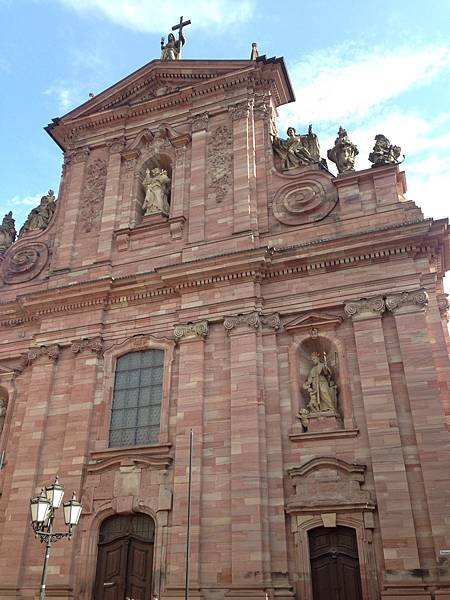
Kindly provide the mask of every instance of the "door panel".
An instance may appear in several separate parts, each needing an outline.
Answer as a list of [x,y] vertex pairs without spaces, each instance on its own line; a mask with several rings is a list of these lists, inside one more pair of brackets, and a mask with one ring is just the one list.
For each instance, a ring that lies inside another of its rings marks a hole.
[[123,600],[124,595],[128,550],[128,540],[117,540],[101,546],[98,551],[97,570],[95,594],[96,600]]
[[335,528],[318,528],[311,531],[309,537],[312,583],[314,600],[362,600],[362,591],[357,546],[356,535],[353,529],[345,527]]
[[96,580],[94,591],[94,600],[122,600],[126,597],[136,600],[151,600],[154,527],[154,521],[146,515],[140,514],[136,515],[120,515],[107,519],[102,525],[99,537]]

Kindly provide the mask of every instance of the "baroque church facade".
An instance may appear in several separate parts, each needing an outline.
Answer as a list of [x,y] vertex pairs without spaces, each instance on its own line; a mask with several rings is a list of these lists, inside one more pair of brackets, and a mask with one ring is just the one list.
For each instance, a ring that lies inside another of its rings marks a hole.
[[[14,243],[2,229],[0,328],[0,600],[37,598],[43,552],[29,524],[29,499],[56,476],[82,500],[83,512],[73,540],[55,543],[50,560],[46,596],[56,599],[107,600],[184,598],[189,476],[191,472],[189,597],[207,600],[257,598],[261,600],[450,600],[450,572],[445,550],[450,549],[450,409],[447,301],[442,282],[449,260],[448,220],[425,219],[419,207],[404,197],[406,177],[392,157],[359,171],[352,168],[357,150],[341,131],[331,156],[342,172],[333,177],[320,157],[316,135],[290,132],[286,141],[277,136],[277,107],[295,100],[283,59],[254,56],[254,60],[155,60],[51,124],[46,130],[65,154],[59,194],[45,196]],[[193,433],[192,467],[189,471],[191,429]]]

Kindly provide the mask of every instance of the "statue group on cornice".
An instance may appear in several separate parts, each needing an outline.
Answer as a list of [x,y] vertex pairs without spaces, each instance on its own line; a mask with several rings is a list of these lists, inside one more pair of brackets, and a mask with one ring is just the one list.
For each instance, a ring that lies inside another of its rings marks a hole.
[[52,218],[56,208],[56,199],[53,190],[50,189],[46,195],[42,196],[39,206],[31,210],[24,224],[19,232],[19,238],[26,232],[46,229]]
[[[317,135],[312,132],[312,126],[310,125],[307,134],[297,134],[295,127],[287,128],[287,139],[283,139],[277,136],[273,136],[273,151],[281,159],[281,171],[287,171],[315,164],[320,164],[327,169],[326,161],[320,157],[320,148]],[[340,127],[333,147],[327,151],[327,158],[336,165],[339,174],[355,171],[355,160],[359,152],[357,146],[350,141],[346,129]],[[391,145],[389,140],[383,134],[376,134],[375,139],[375,145],[369,156],[369,160],[374,167],[392,164],[398,164],[401,150],[399,146]]]
[[12,216],[12,211],[11,211],[5,215],[2,222],[0,226],[0,254],[5,252],[14,242],[16,238],[15,220]]

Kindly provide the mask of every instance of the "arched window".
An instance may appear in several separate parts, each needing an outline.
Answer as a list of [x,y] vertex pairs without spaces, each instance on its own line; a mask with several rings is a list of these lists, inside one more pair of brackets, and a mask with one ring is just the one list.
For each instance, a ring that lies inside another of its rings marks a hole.
[[158,444],[159,440],[163,377],[164,350],[153,349],[140,352],[132,352],[117,358],[111,417],[109,443],[110,447]]

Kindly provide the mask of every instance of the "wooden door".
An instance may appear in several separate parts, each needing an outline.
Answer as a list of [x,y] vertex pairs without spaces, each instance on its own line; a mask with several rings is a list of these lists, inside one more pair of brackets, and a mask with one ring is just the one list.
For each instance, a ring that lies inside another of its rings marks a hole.
[[313,600],[362,600],[362,593],[356,535],[353,529],[345,527],[335,528],[318,528],[311,531],[309,536]]
[[94,591],[94,600],[123,600],[128,597],[133,600],[151,600],[152,591],[153,549],[154,525],[152,519],[144,515],[121,515],[106,520],[102,526],[99,537],[96,580]]

